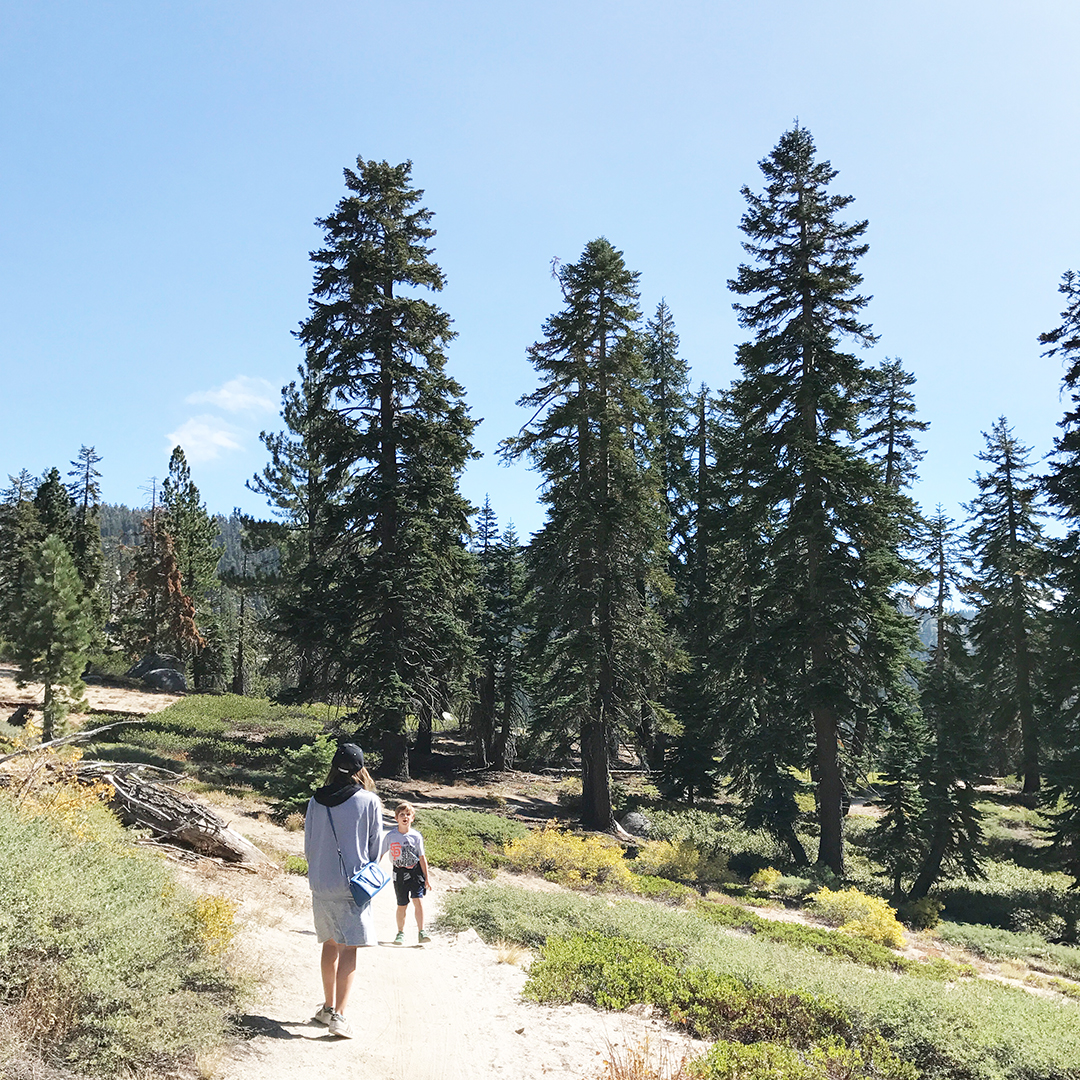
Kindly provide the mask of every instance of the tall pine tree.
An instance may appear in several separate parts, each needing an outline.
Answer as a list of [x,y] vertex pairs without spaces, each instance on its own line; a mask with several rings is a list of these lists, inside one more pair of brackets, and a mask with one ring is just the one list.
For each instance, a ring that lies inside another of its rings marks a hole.
[[472,644],[467,623],[472,567],[464,545],[471,508],[458,491],[458,478],[473,452],[470,440],[474,427],[460,385],[447,374],[445,350],[453,335],[448,314],[421,294],[442,290],[445,276],[431,258],[431,212],[419,205],[423,192],[411,186],[411,162],[394,165],[357,158],[356,170],[345,169],[346,195],[331,214],[318,221],[325,243],[310,255],[315,268],[309,315],[297,333],[306,350],[306,371],[340,421],[329,457],[352,474],[337,518],[341,553],[330,585],[334,598],[341,687],[357,697],[362,722],[381,733],[384,772],[408,776],[407,721],[411,715],[423,721],[444,708],[471,664]]
[[580,745],[583,791],[582,821],[588,828],[613,829],[609,759],[620,735],[637,729],[643,706],[643,686],[657,684],[653,673],[668,668],[675,657],[654,600],[669,588],[666,534],[656,476],[648,466],[654,438],[637,324],[639,320],[637,274],[627,269],[622,256],[604,237],[590,241],[578,262],[558,267],[557,276],[566,303],[544,323],[544,337],[528,350],[541,384],[518,403],[534,410],[534,418],[504,446],[511,457],[527,455],[541,473],[547,518],[529,549],[536,621],[531,652],[539,666],[534,717],[552,745],[565,748],[576,737]]
[[91,637],[92,618],[87,598],[66,542],[56,534],[50,534],[41,541],[33,543],[29,549],[22,590],[23,605],[14,620],[13,651],[19,669],[17,678],[20,686],[39,680],[44,686],[42,739],[46,741],[63,734],[64,720],[70,708],[81,701],[83,686],[80,676]]
[[1048,763],[1044,802],[1051,811],[1053,845],[1063,864],[1080,886],[1080,278],[1074,271],[1066,271],[1058,288],[1067,301],[1058,327],[1039,336],[1046,357],[1059,356],[1065,368],[1061,394],[1069,400],[1053,449],[1049,471],[1044,481],[1048,502],[1065,526],[1065,535],[1053,544],[1053,582],[1058,598],[1051,617],[1052,637],[1050,681],[1054,722],[1051,737],[1052,758]]
[[1043,536],[1039,485],[1030,460],[1030,450],[1016,439],[1004,416],[985,434],[986,448],[977,457],[990,467],[974,477],[979,493],[967,507],[972,522],[968,537],[972,568],[968,594],[976,610],[971,626],[979,693],[987,723],[987,744],[995,747],[998,768],[1016,768],[1024,777],[1023,790],[1027,794],[1038,792],[1041,782],[1040,726],[1045,705],[1043,688],[1046,614],[1049,604],[1047,544]]
[[748,207],[741,224],[751,262],[741,265],[730,288],[753,301],[735,305],[741,325],[755,334],[736,356],[742,375],[733,388],[739,417],[743,417],[753,478],[748,487],[749,521],[757,521],[767,539],[766,574],[757,598],[755,640],[764,644],[768,669],[758,672],[776,703],[769,720],[790,733],[783,742],[793,747],[812,741],[820,834],[818,861],[842,876],[844,783],[840,741],[856,724],[860,712],[895,679],[907,641],[890,593],[901,575],[895,507],[878,469],[858,443],[869,382],[867,366],[840,347],[845,340],[869,347],[876,338],[858,315],[869,299],[858,291],[862,279],[855,266],[868,247],[862,240],[868,222],[844,223],[839,216],[854,200],[827,191],[837,173],[827,161],[818,161],[810,132],[796,125],[760,164],[766,183],[761,195],[743,187]]

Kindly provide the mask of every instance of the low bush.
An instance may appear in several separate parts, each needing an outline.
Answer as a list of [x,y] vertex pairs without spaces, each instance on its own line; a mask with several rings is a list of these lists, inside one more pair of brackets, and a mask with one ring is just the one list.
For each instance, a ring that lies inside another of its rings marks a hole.
[[1036,933],[1048,941],[1069,944],[1078,941],[1078,922],[1080,918],[1080,891],[1070,889],[1071,879],[1063,873],[1049,873],[1022,867],[1010,862],[985,864],[986,880],[954,879],[946,880],[935,887],[935,894],[944,904],[943,917],[951,922],[976,924],[1024,933]]
[[868,1035],[857,1044],[849,1045],[838,1039],[825,1039],[804,1050],[771,1042],[761,1042],[748,1045],[725,1041],[717,1042],[705,1055],[689,1064],[687,1072],[695,1080],[846,1080],[917,1080],[918,1072],[913,1065],[897,1056],[880,1036]]
[[701,901],[698,912],[711,922],[733,929],[759,935],[768,940],[782,942],[796,948],[809,949],[824,955],[844,958],[875,968],[899,971],[918,971],[923,966],[904,958],[882,945],[838,931],[767,919],[737,905]]
[[803,1047],[828,1036],[848,1037],[852,1028],[842,1011],[809,995],[775,989],[748,987],[735,978],[702,968],[688,966],[677,950],[657,948],[631,939],[592,932],[549,939],[531,966],[523,995],[544,1003],[566,1003],[577,1001],[607,1009],[624,1009],[633,1004],[654,1004],[698,1037],[748,1042],[775,1040]]
[[933,897],[925,896],[917,900],[905,902],[898,907],[897,914],[900,920],[912,929],[917,930],[931,929],[939,925],[941,911],[944,905],[941,901]]
[[749,883],[752,889],[765,893],[771,893],[783,877],[781,872],[770,866],[754,873],[750,878]]
[[446,896],[440,923],[452,931],[474,927],[487,940],[515,941],[536,950],[549,938],[591,932],[638,941],[684,959],[687,966],[732,976],[746,986],[799,992],[831,1001],[850,1019],[856,1039],[880,1031],[898,1056],[913,1063],[927,1080],[1075,1080],[1080,1074],[1080,1010],[981,979],[926,979],[885,972],[752,935],[717,933],[699,913],[631,900],[614,900],[566,892],[552,894],[488,884]]
[[509,841],[526,836],[529,832],[527,826],[496,814],[462,810],[445,810],[424,808],[418,812],[415,826],[424,836],[426,857],[431,865],[460,872],[470,872],[490,876],[497,867],[504,864],[503,847]]
[[676,842],[664,840],[648,840],[641,845],[631,867],[636,873],[667,878],[671,881],[720,883],[728,877],[725,856],[704,854],[687,839]]
[[631,877],[629,887],[634,894],[650,899],[666,903],[681,904],[689,903],[697,899],[698,893],[694,888],[662,877],[638,873],[634,871]]
[[0,796],[0,997],[0,1010],[18,1028],[22,1044],[73,1069],[107,1076],[161,1074],[221,1041],[237,989],[219,962],[232,934],[232,912],[214,898],[194,899],[176,886],[163,859],[131,849],[118,822],[98,801],[95,794],[64,784],[38,792],[34,800],[18,808],[7,794]]
[[[290,799],[294,788],[284,754],[305,747],[325,732],[324,722],[332,719],[324,706],[278,705],[264,699],[228,695],[190,695],[148,718],[144,724],[119,727],[105,734],[90,749],[94,756],[107,760],[138,761],[191,774],[212,782],[235,782],[237,778],[275,798]],[[305,803],[313,787],[308,787],[303,797]],[[325,770],[314,786],[325,778]]]
[[879,944],[900,947],[903,943],[903,928],[896,918],[894,910],[881,898],[870,896],[854,888],[834,891],[824,886],[810,898],[816,912],[827,923],[839,927],[842,933],[857,937],[862,937]]
[[631,874],[626,864],[621,846],[601,835],[579,836],[565,830],[557,824],[549,824],[542,829],[532,831],[507,843],[505,849],[506,860],[510,867],[520,872],[531,872],[572,888],[631,889]]
[[1080,948],[1050,944],[1039,934],[1013,932],[994,927],[948,922],[941,922],[937,929],[938,934],[943,940],[989,960],[1019,960],[1036,969],[1052,974],[1080,977]]

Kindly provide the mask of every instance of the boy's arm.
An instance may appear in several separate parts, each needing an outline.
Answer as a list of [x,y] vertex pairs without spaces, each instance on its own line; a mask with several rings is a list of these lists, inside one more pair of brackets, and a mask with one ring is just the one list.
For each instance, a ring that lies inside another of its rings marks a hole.
[[425,887],[426,891],[430,891],[432,887],[430,881],[426,856],[420,855],[419,863],[424,873]]

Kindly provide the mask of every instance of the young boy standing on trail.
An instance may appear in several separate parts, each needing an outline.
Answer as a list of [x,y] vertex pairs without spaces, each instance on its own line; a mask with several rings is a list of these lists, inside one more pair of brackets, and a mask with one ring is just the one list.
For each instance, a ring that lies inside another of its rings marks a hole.
[[431,888],[422,835],[411,826],[415,818],[415,810],[411,803],[403,801],[396,806],[395,813],[397,828],[383,835],[382,854],[390,851],[393,867],[393,882],[398,906],[396,914],[397,932],[394,943],[401,946],[404,942],[404,929],[407,909],[411,897],[418,929],[418,940],[421,945],[431,941],[430,936],[425,932],[422,899],[426,892]]

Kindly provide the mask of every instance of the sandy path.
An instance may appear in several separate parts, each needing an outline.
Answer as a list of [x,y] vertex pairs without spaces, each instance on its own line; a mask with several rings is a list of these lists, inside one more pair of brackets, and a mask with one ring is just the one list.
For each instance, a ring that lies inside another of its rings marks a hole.
[[[309,1019],[320,1003],[319,948],[314,935],[306,879],[281,873],[247,877],[231,872],[215,884],[241,901],[242,949],[256,970],[260,985],[243,1023],[249,1037],[216,1064],[215,1073],[228,1080],[324,1080],[329,1075],[362,1076],[367,1080],[582,1080],[596,1076],[610,1047],[636,1045],[645,1038],[672,1058],[700,1052],[703,1046],[650,1017],[599,1012],[582,1005],[547,1007],[520,999],[526,973],[505,962],[471,930],[455,936],[434,932],[434,942],[424,947],[415,946],[415,925],[410,912],[404,948],[390,944],[396,931],[393,890],[387,888],[374,900],[379,946],[361,949],[350,1017],[358,1036],[351,1041],[335,1038]],[[431,920],[446,889],[467,885],[461,876],[432,869],[433,891],[425,907]]]

